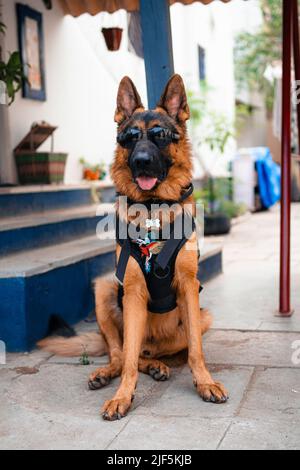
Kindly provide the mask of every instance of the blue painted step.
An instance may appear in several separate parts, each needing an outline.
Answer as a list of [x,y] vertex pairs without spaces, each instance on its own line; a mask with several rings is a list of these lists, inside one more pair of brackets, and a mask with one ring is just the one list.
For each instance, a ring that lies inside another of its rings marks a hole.
[[50,247],[38,249],[6,257],[0,260],[0,340],[4,341],[8,351],[28,351],[33,348],[37,340],[41,338],[46,334],[50,317],[54,314],[60,315],[70,324],[74,324],[84,318],[92,312],[94,307],[93,280],[97,277],[112,270],[115,262],[115,240],[100,241],[94,236]]
[[30,249],[39,248],[77,239],[89,235],[95,234],[98,222],[102,219],[102,216],[96,216],[97,209],[101,208],[101,213],[109,213],[113,214],[113,205],[103,204],[98,206],[89,206],[76,209],[53,211],[40,214],[34,214],[26,216],[14,218],[10,217],[1,220],[0,229],[0,255],[7,255],[13,253]]
[[8,188],[0,188],[0,217],[19,216],[23,216],[29,214],[61,209],[65,209],[88,205],[92,202],[90,186],[76,186],[76,187],[60,185],[51,185],[47,186],[24,187]]
[[[79,240],[17,254],[0,259],[0,340],[5,342],[8,351],[28,351],[34,347],[37,341],[46,335],[50,317],[55,314],[60,316],[70,324],[74,324],[88,316],[94,309],[93,280],[100,275],[114,270],[115,260],[115,244],[114,240],[99,241],[94,235]],[[202,283],[222,272],[222,249],[208,246],[202,252],[200,263],[200,275]]]

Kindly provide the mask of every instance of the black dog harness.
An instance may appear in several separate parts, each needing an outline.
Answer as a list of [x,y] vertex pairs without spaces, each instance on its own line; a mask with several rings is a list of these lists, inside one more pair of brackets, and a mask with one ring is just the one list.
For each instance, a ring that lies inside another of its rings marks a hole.
[[[132,239],[127,231],[126,238],[121,239],[119,235],[119,221],[117,217],[116,239],[118,244],[122,247],[116,271],[116,276],[120,284],[118,294],[118,302],[121,309],[124,292],[123,282],[130,255],[137,261],[143,273],[150,296],[150,300],[148,306],[148,310],[153,313],[162,314],[170,311],[176,308],[177,304],[176,299],[176,293],[172,285],[174,275],[176,258],[180,250],[185,244],[195,230],[195,222],[193,217],[189,214],[183,213],[174,220],[170,227],[169,235],[168,239],[162,239],[162,232],[159,230],[159,236],[154,240],[146,239]],[[166,204],[170,206],[177,202],[182,202],[190,196],[194,192],[192,183],[178,201],[148,201],[143,203],[149,211],[152,204]],[[182,238],[174,237],[179,227]],[[136,202],[129,200],[127,202],[130,206]],[[190,228],[189,233],[187,233],[187,228]]]

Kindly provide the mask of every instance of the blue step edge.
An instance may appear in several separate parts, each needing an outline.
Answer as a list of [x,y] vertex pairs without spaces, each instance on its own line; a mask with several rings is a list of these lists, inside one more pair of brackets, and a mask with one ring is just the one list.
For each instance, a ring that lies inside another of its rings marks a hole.
[[36,248],[45,247],[60,243],[78,239],[87,235],[96,233],[97,225],[103,217],[101,216],[97,216],[93,217],[86,217],[45,224],[2,231],[0,229],[0,255],[6,255]]
[[[73,325],[84,319],[93,312],[95,307],[94,300],[93,283],[96,278],[110,272],[115,263],[115,252],[109,252],[92,258],[86,259],[70,265],[54,269],[47,272],[27,277],[4,278],[0,279],[0,340],[4,341],[8,352],[22,352],[29,351],[35,347],[37,341],[46,336],[48,329],[49,320],[52,315],[60,315],[68,324]],[[218,250],[200,260],[200,267],[199,271],[201,283],[205,283],[222,272],[222,250]],[[205,297],[205,288],[201,295]]]
[[47,334],[48,326],[50,317],[55,314],[60,316],[68,323],[72,325],[87,317],[94,309],[93,281],[97,277],[106,273],[114,266],[115,258],[115,253],[111,252],[99,256],[30,277],[21,277],[5,279],[0,279],[0,340],[5,342],[7,352],[20,352],[29,351],[35,347],[36,342]]
[[91,188],[63,189],[56,188],[55,190],[46,190],[39,192],[0,192],[0,217],[5,217],[30,214],[61,209],[65,209],[88,205],[92,203]]

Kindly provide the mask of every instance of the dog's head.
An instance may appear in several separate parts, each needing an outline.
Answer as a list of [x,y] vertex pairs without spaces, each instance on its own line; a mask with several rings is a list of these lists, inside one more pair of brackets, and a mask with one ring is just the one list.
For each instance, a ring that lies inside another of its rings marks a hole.
[[142,201],[153,198],[175,200],[179,199],[181,191],[190,183],[192,168],[190,148],[186,131],[186,121],[189,117],[189,108],[182,78],[178,75],[174,75],[169,81],[163,94],[155,110],[145,110],[143,106],[139,95],[133,83],[128,77],[124,77],[120,83],[117,100],[117,109],[115,115],[115,120],[118,124],[117,147],[115,158],[111,172],[112,178],[118,191],[136,201]]

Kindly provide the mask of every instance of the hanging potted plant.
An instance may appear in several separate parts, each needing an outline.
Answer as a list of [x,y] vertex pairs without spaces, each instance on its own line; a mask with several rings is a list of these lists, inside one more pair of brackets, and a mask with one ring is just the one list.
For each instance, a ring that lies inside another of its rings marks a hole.
[[118,27],[112,27],[108,28],[102,28],[102,33],[104,37],[108,51],[115,51],[119,50],[122,38],[123,29]]

